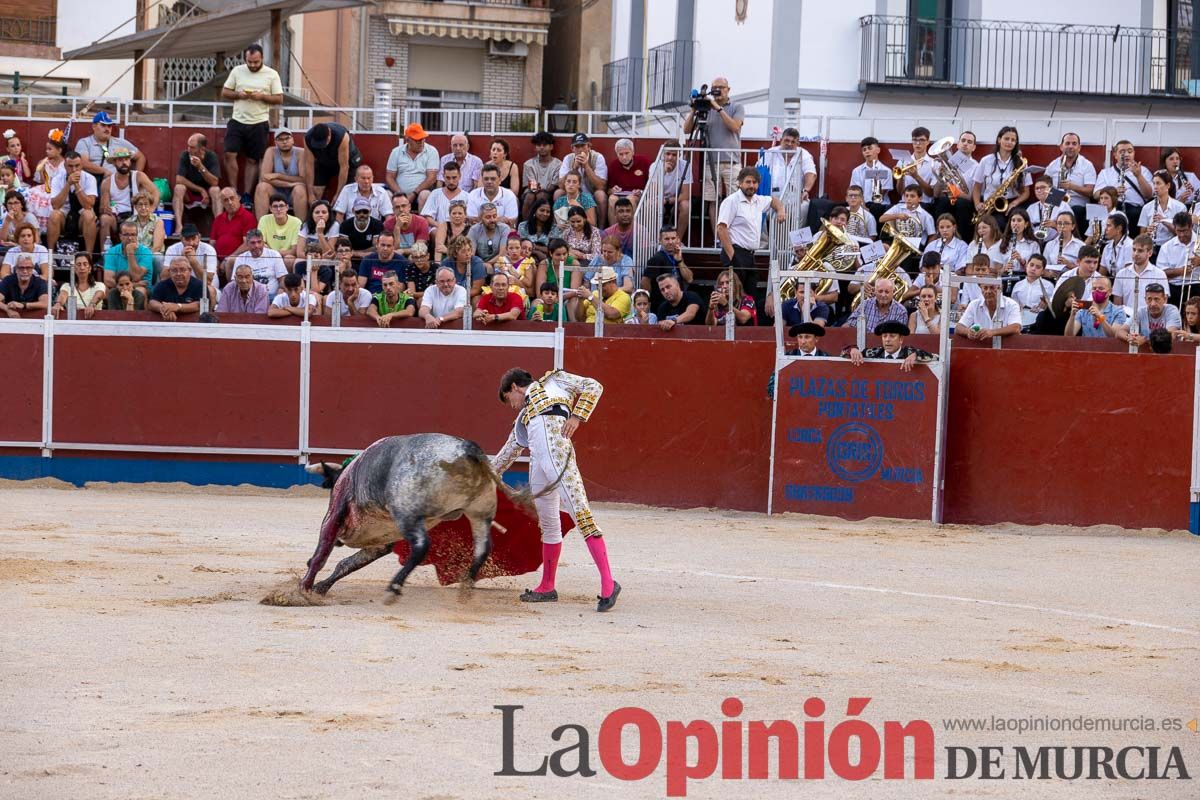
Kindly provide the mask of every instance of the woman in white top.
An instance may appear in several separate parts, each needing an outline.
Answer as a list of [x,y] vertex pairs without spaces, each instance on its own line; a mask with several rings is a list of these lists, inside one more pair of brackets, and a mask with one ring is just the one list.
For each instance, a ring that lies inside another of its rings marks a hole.
[[1008,235],[1002,239],[999,251],[1001,258],[1002,274],[1014,273],[1021,274],[1025,273],[1025,266],[1030,256],[1041,251],[1040,245],[1033,235],[1033,226],[1025,209],[1017,209],[1010,215]]
[[924,249],[923,253],[934,251],[940,253],[940,263],[950,265],[952,270],[957,272],[965,268],[969,247],[958,235],[956,221],[953,215],[945,213],[939,216],[936,222],[937,230],[937,238],[929,242]]
[[941,316],[937,303],[937,293],[935,288],[931,286],[924,286],[919,291],[916,309],[910,316],[909,329],[916,334],[940,334]]
[[955,271],[962,274],[973,257],[981,253],[986,253],[992,261],[993,271],[1004,261],[1005,257],[1000,252],[1000,241],[998,224],[994,216],[985,216],[976,224],[976,237],[969,245],[966,257],[961,267]]
[[[1012,174],[1020,165],[1022,158],[1017,130],[1012,126],[1003,126],[998,133],[993,154],[984,157],[975,172],[975,179],[972,191],[972,195],[977,211],[981,211],[986,201]],[[1021,205],[1029,198],[1032,179],[1026,170],[1017,182],[1017,185],[1009,188],[1005,195],[1009,202],[1008,210],[1012,210]]]
[[1164,169],[1153,174],[1152,183],[1155,198],[1143,206],[1138,223],[1143,233],[1153,236],[1155,248],[1159,247],[1174,236],[1173,217],[1180,211],[1187,211],[1187,207],[1174,196],[1176,188],[1169,173]]
[[1064,271],[1077,267],[1079,249],[1085,244],[1074,235],[1076,222],[1073,212],[1061,212],[1055,222],[1059,237],[1047,243],[1043,251],[1046,259],[1046,272],[1049,277],[1056,278]]
[[76,302],[78,317],[90,320],[106,299],[106,287],[103,283],[94,279],[93,265],[88,254],[80,251],[74,257],[74,271],[75,275],[74,288],[69,280],[63,283],[52,310],[57,319],[67,306],[69,298],[74,295]]
[[1196,186],[1199,181],[1194,173],[1185,171],[1182,167],[1182,157],[1178,148],[1170,147],[1162,150],[1160,158],[1160,168],[1168,173],[1175,190],[1173,196],[1187,206],[1197,201]]
[[300,228],[294,252],[295,258],[305,258],[309,250],[307,243],[309,238],[315,238],[316,244],[312,249],[322,259],[333,259],[340,226],[333,216],[330,203],[322,199],[314,203],[309,209],[307,218]]
[[1101,273],[1110,277],[1115,277],[1120,270],[1132,262],[1132,243],[1128,234],[1128,221],[1124,214],[1117,212],[1110,215],[1106,221],[1104,236],[1105,241],[1102,252],[1099,266]]

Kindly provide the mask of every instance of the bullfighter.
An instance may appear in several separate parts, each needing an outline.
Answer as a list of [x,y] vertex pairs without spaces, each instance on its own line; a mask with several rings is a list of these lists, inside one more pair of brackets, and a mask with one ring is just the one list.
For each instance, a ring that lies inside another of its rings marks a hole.
[[[601,585],[597,612],[607,612],[614,606],[621,589],[620,584],[613,580],[602,532],[595,523],[577,464],[571,438],[581,423],[588,421],[604,389],[597,380],[554,369],[536,380],[525,370],[513,367],[502,376],[499,391],[499,400],[519,412],[513,430],[505,444],[491,462],[496,474],[502,474],[526,447],[530,453],[529,478],[542,536],[543,570],[540,584],[519,596],[522,602],[553,602],[558,600],[555,582],[563,537],[559,513],[560,501],[577,526],[600,573]],[[557,491],[535,497],[543,488],[553,483],[560,474],[561,478]]]

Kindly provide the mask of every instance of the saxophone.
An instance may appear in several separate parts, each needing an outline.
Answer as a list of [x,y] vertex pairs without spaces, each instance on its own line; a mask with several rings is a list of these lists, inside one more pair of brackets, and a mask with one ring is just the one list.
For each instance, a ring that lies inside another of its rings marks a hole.
[[984,208],[978,211],[972,219],[972,225],[978,224],[980,220],[994,212],[1005,213],[1008,209],[1009,204],[1006,194],[1023,174],[1028,165],[1028,160],[1022,157],[1020,162],[1010,175],[1002,182],[1000,186],[987,197],[984,203]]

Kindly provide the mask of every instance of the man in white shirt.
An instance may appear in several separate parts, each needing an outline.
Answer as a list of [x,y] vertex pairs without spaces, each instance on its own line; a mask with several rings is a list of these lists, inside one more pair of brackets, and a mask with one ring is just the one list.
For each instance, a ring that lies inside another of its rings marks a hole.
[[1170,302],[1178,308],[1182,303],[1183,284],[1200,282],[1200,272],[1195,271],[1195,267],[1200,267],[1200,255],[1197,251],[1191,216],[1186,212],[1177,213],[1173,220],[1176,236],[1162,245],[1156,263],[1168,277],[1170,289]]
[[1081,277],[1086,281],[1080,300],[1091,296],[1093,279],[1099,274],[1099,253],[1094,246],[1084,245],[1079,249],[1077,266],[1064,271],[1058,279],[1055,286],[1056,290],[1068,279],[1075,276]]
[[[877,138],[869,136],[861,140],[860,147],[864,161],[852,170],[849,185],[860,187],[861,193],[865,196],[866,206],[876,220],[892,203],[892,194],[894,190],[894,184],[891,172],[891,168],[879,161],[880,144]],[[870,177],[868,173],[879,173],[881,177]]]
[[[234,67],[230,72],[221,91],[222,99],[234,101],[233,112],[227,126],[224,142],[224,166],[229,186],[242,193],[243,202],[249,201],[257,182],[259,163],[267,147],[270,107],[283,104],[283,91],[279,73],[263,64],[263,48],[257,44],[250,44],[244,52],[245,63]],[[240,190],[238,184],[238,153],[246,157],[245,185]]]
[[1007,337],[1019,334],[1022,326],[1022,315],[1017,302],[1001,293],[999,285],[983,284],[980,288],[982,296],[970,302],[958,320],[955,329],[955,334],[973,340],[986,340],[996,337]]
[[508,188],[501,186],[499,168],[493,163],[484,165],[481,175],[481,185],[467,195],[467,218],[473,223],[480,222],[480,208],[486,203],[494,203],[499,213],[500,221],[512,228],[515,228],[518,214],[518,202],[514,193]]
[[52,208],[47,230],[47,246],[50,252],[56,252],[56,246],[60,236],[75,240],[82,235],[84,250],[90,252],[94,251],[98,228],[98,220],[95,207],[98,197],[98,185],[94,176],[83,170],[80,155],[74,151],[67,151],[64,155],[65,170],[61,170],[55,174],[51,181],[50,191]]
[[443,183],[441,187],[430,192],[421,209],[421,215],[427,219],[432,225],[448,221],[451,201],[460,200],[466,203],[467,193],[459,186],[460,174],[460,168],[456,162],[451,161],[444,164],[442,168],[442,175]]
[[759,179],[757,170],[752,167],[744,167],[737,175],[738,191],[725,198],[720,204],[717,217],[717,236],[720,243],[722,265],[736,269],[747,292],[753,294],[758,277],[754,270],[754,256],[761,239],[762,214],[769,208],[773,209],[780,221],[786,220],[786,211],[778,198],[757,194]]
[[[1168,278],[1164,271],[1149,261],[1153,250],[1153,239],[1147,234],[1142,234],[1133,239],[1131,263],[1117,272],[1112,289],[1112,299],[1114,303],[1131,308],[1142,308],[1146,306],[1145,295],[1150,284],[1168,285]],[[1141,297],[1134,297],[1140,293]]]
[[414,122],[405,127],[402,143],[391,151],[386,168],[386,184],[393,194],[403,194],[409,197],[411,206],[420,208],[434,186],[439,166],[439,156],[437,150],[427,142],[428,135],[420,124]]
[[[817,174],[814,160],[808,152],[800,147],[800,135],[798,129],[789,127],[783,130],[780,145],[770,148],[765,154],[764,163],[770,171],[771,179],[771,197],[782,199],[789,180],[794,182],[794,190],[800,193],[801,203],[809,201],[812,190],[816,184]],[[811,203],[810,216],[798,221],[807,224],[811,221]],[[824,214],[818,214],[818,218]]]
[[164,262],[170,265],[176,257],[181,257],[188,261],[194,276],[216,291],[220,289],[217,268],[219,261],[215,248],[211,245],[202,241],[197,225],[186,223],[180,231],[181,240],[168,247],[165,253]]
[[1093,197],[1098,200],[1100,190],[1110,186],[1118,190],[1118,201],[1117,210],[1123,212],[1130,221],[1139,219],[1142,207],[1153,196],[1152,175],[1148,168],[1137,161],[1134,146],[1127,140],[1120,140],[1112,149],[1112,164],[1100,172],[1096,179]]
[[372,294],[365,288],[359,286],[358,275],[352,270],[346,270],[341,273],[337,290],[329,293],[325,299],[325,309],[331,314],[336,312],[340,317],[366,317],[371,304]]
[[279,287],[279,279],[288,273],[283,257],[280,253],[265,246],[265,238],[260,230],[252,229],[244,236],[247,250],[236,257],[233,267],[234,273],[240,265],[250,266],[255,281],[265,286],[269,297],[273,298]]
[[447,267],[442,267],[437,270],[434,289],[425,291],[419,311],[419,316],[424,319],[426,328],[436,328],[445,322],[461,319],[467,304],[467,296],[466,289],[458,284],[453,270]]
[[440,169],[436,179],[440,184],[444,184],[445,180],[444,174],[446,165],[453,162],[459,167],[459,185],[464,192],[471,192],[479,182],[483,165],[482,159],[468,151],[469,142],[465,134],[455,134],[451,137],[450,144],[451,152],[440,158]]
[[915,237],[918,241],[914,243],[920,248],[936,235],[936,227],[932,217],[920,202],[921,195],[919,187],[915,184],[904,187],[903,192],[903,202],[888,209],[880,218],[879,223],[885,227],[887,223],[904,219],[909,219],[914,221],[919,230]]
[[1045,174],[1052,179],[1054,188],[1061,188],[1067,191],[1066,201],[1070,206],[1076,218],[1077,230],[1083,230],[1087,228],[1086,205],[1090,202],[1096,188],[1097,178],[1096,169],[1089,159],[1081,155],[1081,140],[1077,133],[1070,132],[1063,134],[1060,144],[1061,155],[1047,166]]
[[335,202],[334,207],[339,225],[343,224],[347,215],[352,215],[353,203],[356,198],[363,198],[370,203],[370,216],[382,222],[391,212],[391,194],[383,185],[374,183],[372,167],[362,163],[355,171],[355,182],[342,188]]

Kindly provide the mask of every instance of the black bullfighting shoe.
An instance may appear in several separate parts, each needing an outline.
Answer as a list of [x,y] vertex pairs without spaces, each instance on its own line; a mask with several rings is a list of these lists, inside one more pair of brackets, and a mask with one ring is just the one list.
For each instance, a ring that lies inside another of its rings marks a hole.
[[615,605],[617,598],[621,590],[620,584],[614,581],[613,589],[611,593],[608,597],[598,597],[597,612],[607,612]]
[[519,597],[520,601],[529,603],[558,602],[558,594],[556,590],[551,590],[547,592],[538,592],[527,588]]

